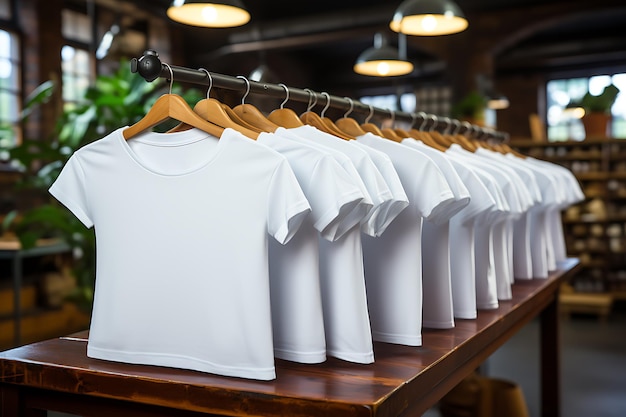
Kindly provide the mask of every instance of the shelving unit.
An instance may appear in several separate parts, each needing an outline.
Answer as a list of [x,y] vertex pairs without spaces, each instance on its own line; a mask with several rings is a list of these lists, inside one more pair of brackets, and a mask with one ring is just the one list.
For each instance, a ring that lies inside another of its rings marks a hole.
[[576,293],[609,294],[614,299],[626,299],[626,139],[590,138],[583,141],[551,142],[537,142],[530,140],[513,140],[509,145],[524,154],[561,165],[571,170],[580,182],[586,197],[585,201],[571,207],[563,213],[563,224],[568,255],[577,257],[581,260],[582,271],[570,282]]

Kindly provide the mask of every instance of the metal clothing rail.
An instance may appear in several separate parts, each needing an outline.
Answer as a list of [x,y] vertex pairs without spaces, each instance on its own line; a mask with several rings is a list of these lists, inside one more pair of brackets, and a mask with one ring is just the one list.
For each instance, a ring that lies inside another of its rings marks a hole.
[[159,78],[164,78],[168,79],[173,76],[176,81],[232,90],[248,92],[252,94],[261,94],[276,98],[287,99],[307,103],[315,103],[341,110],[361,113],[373,117],[391,117],[409,122],[413,125],[417,123],[432,122],[435,128],[462,132],[465,127],[463,134],[481,139],[489,139],[504,140],[508,139],[508,134],[491,129],[445,117],[441,117],[423,112],[412,113],[379,108],[365,104],[357,100],[315,92],[309,89],[303,89],[284,86],[284,84],[275,84],[256,82],[239,77],[231,76],[210,72],[210,79],[206,70],[200,69],[192,69],[163,63],[155,50],[146,50],[142,56],[131,60],[131,72],[140,74],[146,81],[151,82]]

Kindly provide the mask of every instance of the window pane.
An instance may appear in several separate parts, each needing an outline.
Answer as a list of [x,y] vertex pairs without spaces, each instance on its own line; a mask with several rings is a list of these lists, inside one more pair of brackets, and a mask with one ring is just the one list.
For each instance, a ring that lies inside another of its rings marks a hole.
[[[20,82],[19,51],[17,37],[10,32],[4,30],[0,30],[0,136],[3,146],[8,147],[18,143],[21,133],[19,122],[19,116],[21,112],[20,91]],[[7,1],[0,3],[0,10],[8,10]]]
[[62,33],[65,38],[89,44],[92,40],[92,27],[88,15],[65,9],[62,12]]
[[86,51],[66,45],[62,48],[63,92],[63,99],[67,102],[76,102],[82,100],[91,81],[91,75],[90,54]]
[[0,90],[0,121],[5,122],[12,123],[16,123],[18,120],[20,111],[18,98],[15,94]]
[[580,78],[549,81],[546,86],[548,110],[547,114],[548,134],[548,140],[555,141],[572,139],[582,141],[585,137],[585,131],[581,120],[573,116],[572,112],[567,111],[567,104],[578,101],[588,92],[593,95],[601,94],[605,87],[612,82],[621,90],[612,109],[613,116],[612,125],[612,136],[617,137],[626,137],[626,74],[609,75],[595,76],[588,78]]

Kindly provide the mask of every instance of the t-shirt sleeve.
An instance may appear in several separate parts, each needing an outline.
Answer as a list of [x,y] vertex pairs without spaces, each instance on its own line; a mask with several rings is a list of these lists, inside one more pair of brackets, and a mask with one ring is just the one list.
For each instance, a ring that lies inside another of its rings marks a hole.
[[66,163],[58,177],[49,189],[49,193],[72,212],[87,228],[93,227],[93,223],[87,199],[85,174],[82,167],[78,156],[75,153]]
[[311,209],[310,205],[298,183],[296,178],[286,159],[279,163],[270,181],[267,205],[268,204],[267,217],[268,233],[276,239],[279,243],[284,244],[288,243],[300,227],[306,216],[310,213]]
[[334,241],[342,237],[341,230],[347,231],[359,222],[359,218],[354,216],[352,225],[340,228],[341,224],[348,221],[348,214],[364,199],[364,195],[359,186],[353,182],[352,178],[331,155],[319,159],[310,175],[308,190],[309,202],[312,208],[311,214],[314,226],[323,238],[329,241]]
[[441,171],[432,160],[423,160],[421,166],[421,170],[419,174],[420,181],[415,182],[418,189],[414,194],[420,196],[414,201],[418,206],[417,208],[424,219],[438,225],[450,219],[449,212],[454,208],[456,201],[453,193],[445,177]]

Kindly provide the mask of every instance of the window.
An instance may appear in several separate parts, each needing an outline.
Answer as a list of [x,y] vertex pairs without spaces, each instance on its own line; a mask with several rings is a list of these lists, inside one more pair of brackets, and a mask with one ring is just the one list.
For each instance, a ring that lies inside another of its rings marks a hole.
[[371,96],[359,98],[361,102],[367,105],[371,105],[378,108],[411,113],[422,111],[428,114],[434,114],[440,116],[446,116],[450,114],[451,89],[447,87],[427,87],[416,90],[415,93],[402,93],[398,99],[398,95]]
[[92,24],[88,15],[73,10],[65,9],[62,12],[62,33],[66,43],[63,47],[61,52],[62,64],[62,87],[64,104],[65,108],[71,108],[81,101],[94,78],[94,70],[95,66],[93,54],[89,52],[92,41]]
[[585,139],[585,131],[578,115],[569,111],[568,105],[579,100],[588,92],[593,95],[598,95],[603,91],[604,87],[612,83],[619,88],[620,92],[612,109],[613,120],[611,128],[613,137],[626,138],[626,74],[620,72],[619,74],[595,76],[587,78],[579,78],[552,80],[547,83],[547,132],[549,141],[580,140]]
[[9,31],[0,29],[0,139],[2,148],[9,147],[18,143],[21,141],[20,115],[21,111],[21,104],[20,97],[21,93],[19,45],[17,35]]
[[81,49],[75,48],[69,45],[64,45],[61,52],[62,58],[63,88],[63,98],[66,108],[73,106],[81,101],[90,84],[92,77],[90,58],[88,51]]

